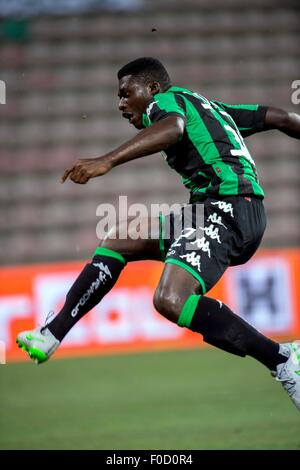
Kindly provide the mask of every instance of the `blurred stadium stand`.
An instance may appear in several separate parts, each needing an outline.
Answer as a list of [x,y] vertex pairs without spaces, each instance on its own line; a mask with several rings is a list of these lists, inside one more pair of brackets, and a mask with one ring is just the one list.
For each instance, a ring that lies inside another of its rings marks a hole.
[[[70,182],[60,185],[59,177],[76,158],[98,156],[122,143],[136,132],[119,116],[116,72],[122,65],[139,56],[156,56],[165,63],[175,84],[193,88],[209,98],[231,103],[257,103],[278,106],[291,111],[300,111],[291,101],[291,83],[299,77],[299,59],[300,3],[289,1],[253,0],[249,3],[238,0],[194,0],[176,1],[148,0],[136,10],[118,12],[105,10],[78,16],[48,16],[28,18],[5,30],[3,19],[0,55],[0,79],[5,81],[7,89],[7,105],[1,105],[0,146],[0,215],[1,237],[0,262],[6,264],[90,257],[96,245],[96,207],[103,202],[117,204],[119,195],[127,194],[130,202],[151,203],[186,202],[188,194],[181,185],[180,178],[170,170],[158,154],[117,168],[103,178],[92,180],[86,185],[76,185]],[[248,138],[247,143],[256,161],[265,193],[269,223],[263,246],[300,246],[300,167],[299,142],[275,131]]]

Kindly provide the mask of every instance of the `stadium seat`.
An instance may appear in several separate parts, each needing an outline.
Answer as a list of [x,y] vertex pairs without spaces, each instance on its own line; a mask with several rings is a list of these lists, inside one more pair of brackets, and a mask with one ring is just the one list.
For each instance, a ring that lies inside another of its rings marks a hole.
[[[118,203],[118,194],[125,194],[131,202],[185,202],[189,196],[180,183],[180,177],[171,172],[160,156],[154,156],[117,168],[100,180],[94,180],[81,187],[68,182],[60,186],[59,179],[64,170],[78,158],[101,155],[136,134],[119,115],[116,72],[121,65],[135,57],[156,54],[165,62],[176,84],[193,88],[209,98],[231,103],[251,102],[274,105],[291,110],[291,83],[298,77],[298,48],[299,20],[293,9],[284,4],[272,9],[259,0],[253,0],[240,9],[240,0],[227,0],[225,9],[223,0],[192,0],[169,2],[152,1],[136,12],[117,14],[105,12],[77,17],[35,17],[30,23],[30,39],[21,44],[3,43],[0,57],[1,77],[9,86],[9,97],[5,114],[1,114],[0,139],[0,213],[5,223],[1,238],[0,262],[7,263],[88,257],[95,245],[96,207],[101,202]],[[300,243],[299,188],[300,165],[298,143],[285,136],[271,132],[251,137],[246,141],[257,163],[260,179],[267,193],[265,204],[270,218],[263,246],[291,246]]]

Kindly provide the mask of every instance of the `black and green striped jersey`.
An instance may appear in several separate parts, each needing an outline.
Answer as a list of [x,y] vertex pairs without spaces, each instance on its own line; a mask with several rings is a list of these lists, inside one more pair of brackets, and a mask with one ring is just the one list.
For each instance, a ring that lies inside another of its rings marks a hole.
[[185,122],[185,130],[182,139],[164,152],[168,164],[182,176],[183,184],[191,191],[191,202],[202,198],[206,195],[216,197],[239,195],[254,195],[263,198],[265,194],[259,183],[255,164],[242,138],[264,130],[264,121],[267,108],[259,105],[230,105],[215,101],[210,101],[198,93],[180,87],[171,87],[166,92],[155,95],[143,116],[143,124],[146,128],[155,122],[173,114],[181,116]]

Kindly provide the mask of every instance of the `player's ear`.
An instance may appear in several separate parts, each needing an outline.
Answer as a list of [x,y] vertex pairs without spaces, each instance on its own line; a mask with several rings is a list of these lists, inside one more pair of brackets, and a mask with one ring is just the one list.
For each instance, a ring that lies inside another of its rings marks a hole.
[[160,93],[161,89],[160,83],[158,82],[151,82],[149,86],[150,88],[150,92],[153,96],[154,95],[158,93]]

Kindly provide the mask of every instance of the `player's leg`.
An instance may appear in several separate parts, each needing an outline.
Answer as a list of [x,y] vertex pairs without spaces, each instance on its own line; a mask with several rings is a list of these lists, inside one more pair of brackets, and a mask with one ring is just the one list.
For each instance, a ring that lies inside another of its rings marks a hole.
[[48,359],[58,346],[70,329],[88,312],[99,303],[104,296],[112,289],[127,262],[145,259],[160,260],[161,256],[159,241],[159,218],[141,218],[138,232],[145,234],[147,238],[137,238],[136,225],[132,226],[129,220],[122,222],[111,230],[108,235],[101,240],[90,263],[86,265],[72,286],[67,294],[65,303],[61,310],[46,327],[29,332],[23,332],[18,335],[17,340],[19,346],[26,350],[38,362],[42,362]]
[[264,365],[270,370],[273,377],[280,382],[300,412],[300,341],[280,344],[266,337],[237,315],[226,305],[220,301],[199,294],[201,286],[190,273],[175,265],[170,264],[166,266],[154,297],[154,303],[157,310],[167,318],[180,326],[202,334],[205,342],[225,351],[243,357],[247,355],[252,357]]
[[271,340],[263,335],[237,315],[224,303],[206,296],[202,295],[202,288],[197,279],[189,272],[177,265],[171,264],[166,264],[160,281],[154,296],[154,305],[161,314],[178,325],[199,333],[203,336],[204,341],[223,350],[242,357],[248,355],[256,359],[273,371],[276,370],[277,365],[287,360],[279,351],[279,344]]
[[[218,205],[218,201],[208,202],[205,206],[205,222],[213,221],[214,225],[205,230],[205,235],[193,241],[188,240],[187,233],[192,233],[190,228],[175,240],[164,240],[166,259],[166,265],[154,298],[154,303],[158,311],[167,318],[182,327],[186,327],[203,335],[204,340],[210,344],[226,351],[243,357],[248,355],[254,358],[266,366],[283,386],[296,406],[300,411],[300,343],[279,344],[263,335],[237,315],[227,306],[221,302],[203,295],[211,289],[233,261],[235,265],[244,262],[252,256],[258,247],[265,225],[263,210],[260,206],[259,201],[254,201],[253,206],[246,204],[243,200],[239,207],[235,206],[233,214],[233,205],[222,202]],[[194,251],[188,253],[186,245],[187,241],[191,241]],[[193,227],[193,221],[189,220],[189,227]],[[170,219],[172,225],[176,219],[174,217]],[[201,248],[196,250],[197,245]]]

